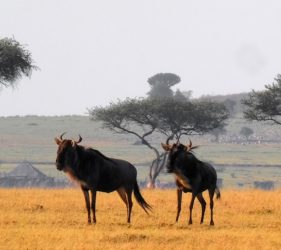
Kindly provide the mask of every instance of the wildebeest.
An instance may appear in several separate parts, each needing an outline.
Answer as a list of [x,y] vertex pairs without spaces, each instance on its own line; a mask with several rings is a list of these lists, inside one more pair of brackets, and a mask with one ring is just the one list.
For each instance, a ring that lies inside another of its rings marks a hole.
[[[79,183],[84,194],[88,216],[88,223],[91,223],[91,213],[90,209],[92,209],[93,217],[93,223],[96,223],[96,192],[98,191],[110,193],[109,192],[117,191],[127,208],[127,222],[130,223],[132,205],[133,207],[132,198],[132,192],[134,192],[135,197],[140,206],[141,206],[147,214],[147,210],[151,210],[151,206],[145,201],[140,192],[137,182],[137,173],[136,169],[133,165],[126,161],[118,159],[108,158],[97,150],[78,145],[82,140],[81,136],[79,134],[79,140],[77,141],[67,139],[63,139],[64,132],[60,137],[54,139],[58,147],[56,165],[57,169],[66,172],[68,175]],[[89,190],[91,193],[91,206],[90,203]]]
[[217,186],[217,175],[215,170],[211,164],[198,160],[192,152],[192,148],[193,149],[197,147],[192,147],[192,143],[190,140],[190,144],[186,146],[180,143],[172,144],[174,145],[165,144],[161,144],[164,150],[169,152],[167,163],[166,165],[168,173],[174,173],[176,178],[178,207],[177,208],[176,222],[177,222],[180,214],[181,209],[182,197],[182,192],[191,192],[192,196],[189,209],[190,211],[189,224],[192,224],[192,211],[195,198],[196,196],[199,201],[201,205],[202,209],[201,219],[200,223],[203,223],[206,204],[202,194],[203,191],[208,190],[210,199],[211,218],[210,225],[214,225],[213,216],[213,205],[214,207],[213,198],[215,191],[218,199],[220,196],[220,192]]

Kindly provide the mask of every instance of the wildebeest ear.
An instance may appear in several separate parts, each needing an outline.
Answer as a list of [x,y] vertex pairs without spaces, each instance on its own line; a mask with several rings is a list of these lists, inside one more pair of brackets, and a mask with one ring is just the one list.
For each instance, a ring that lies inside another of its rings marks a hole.
[[171,146],[167,144],[161,143],[162,148],[166,151],[170,151],[171,147]]
[[185,145],[186,149],[186,151],[190,151],[192,148],[192,142],[189,138],[189,144]]
[[61,140],[60,139],[56,137],[57,138],[54,138],[55,141],[57,145],[60,145],[61,144]]
[[77,144],[74,140],[71,140],[72,147],[75,147]]

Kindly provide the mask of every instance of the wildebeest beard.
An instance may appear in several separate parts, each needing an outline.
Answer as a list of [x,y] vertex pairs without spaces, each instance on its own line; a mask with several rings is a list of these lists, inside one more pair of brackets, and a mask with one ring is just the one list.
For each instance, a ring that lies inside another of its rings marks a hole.
[[67,166],[63,168],[63,171],[66,173],[70,180],[71,180],[75,183],[80,183],[82,186],[87,187],[87,184],[83,181],[77,177],[77,175],[73,169],[74,168],[72,168],[68,166]]
[[191,186],[189,178],[185,176],[181,169],[177,167],[175,167],[174,171],[173,171],[175,175],[177,181],[185,188],[192,190],[192,186]]
[[71,148],[71,152],[65,152],[65,154],[63,157],[64,161],[62,164],[61,162],[62,168],[61,170],[66,173],[70,180],[71,180],[75,183],[79,184],[85,187],[87,187],[87,184],[79,178],[79,175],[77,171],[75,170],[78,168],[79,162],[79,156],[78,154],[79,146],[75,145],[77,146],[75,148]]

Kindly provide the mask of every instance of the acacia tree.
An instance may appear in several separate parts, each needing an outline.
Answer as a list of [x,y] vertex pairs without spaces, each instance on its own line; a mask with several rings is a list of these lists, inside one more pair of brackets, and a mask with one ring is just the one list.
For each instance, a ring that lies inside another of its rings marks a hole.
[[211,130],[218,126],[223,126],[224,122],[228,117],[228,113],[223,104],[208,102],[196,102],[196,103],[177,101],[173,99],[126,99],[124,102],[120,101],[116,103],[112,103],[106,107],[96,107],[89,110],[92,119],[102,121],[104,126],[109,129],[118,133],[132,134],[139,138],[145,146],[153,150],[155,157],[151,164],[149,172],[149,187],[154,187],[156,178],[163,168],[166,158],[166,153],[157,149],[147,138],[154,133],[159,133],[165,136],[167,144],[172,139],[180,140],[181,136],[195,134],[202,134]]
[[181,80],[179,76],[175,74],[171,73],[158,73],[148,79],[148,82],[151,88],[151,89],[148,93],[149,98],[156,99],[168,98],[172,98],[173,96],[173,92],[171,89],[171,87],[179,83]]
[[13,86],[18,79],[25,75],[29,77],[34,69],[38,69],[38,66],[33,65],[33,61],[30,53],[27,49],[14,39],[8,38],[0,39],[0,85],[7,87],[9,86]]
[[249,120],[262,121],[270,121],[276,124],[281,125],[281,76],[279,73],[274,80],[276,81],[271,84],[265,85],[265,90],[261,91],[257,91],[253,90],[248,96],[241,101],[244,106],[245,104],[244,117]]

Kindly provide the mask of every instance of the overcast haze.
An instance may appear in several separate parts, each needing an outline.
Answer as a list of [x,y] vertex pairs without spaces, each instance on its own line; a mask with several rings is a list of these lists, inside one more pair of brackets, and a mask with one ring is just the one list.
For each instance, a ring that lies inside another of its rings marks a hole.
[[105,105],[118,99],[145,96],[149,89],[147,79],[157,73],[174,73],[180,76],[182,81],[174,87],[183,90],[192,90],[194,96],[237,93],[263,89],[265,84],[272,83],[275,76],[281,72],[281,1],[259,0],[213,1],[143,0],[139,1],[127,0],[96,1],[52,0],[45,1],[33,0],[7,0],[1,2],[0,29],[0,38],[13,37],[31,51],[34,60],[41,70],[34,72],[31,78],[23,78],[14,89],[3,89],[0,93],[0,116],[17,115],[52,115],[85,114],[88,108],[98,105]]

